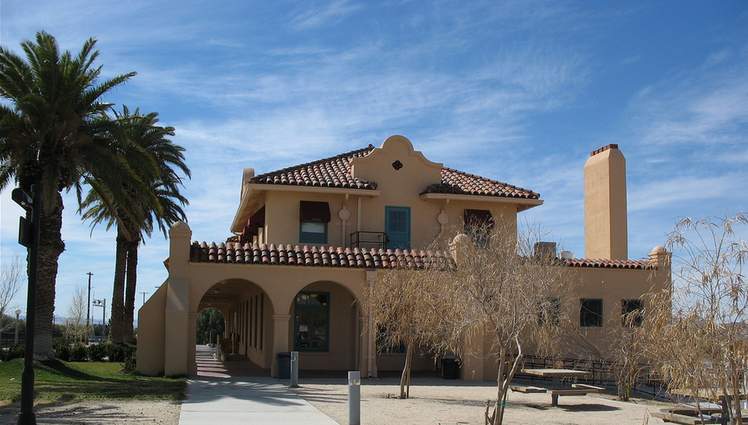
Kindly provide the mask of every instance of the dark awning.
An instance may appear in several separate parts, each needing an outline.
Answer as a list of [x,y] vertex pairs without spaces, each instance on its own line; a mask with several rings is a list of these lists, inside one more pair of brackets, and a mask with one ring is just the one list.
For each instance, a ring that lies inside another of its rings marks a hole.
[[331,217],[329,204],[326,202],[300,201],[300,221],[305,222],[321,222],[326,223],[330,222]]
[[465,209],[464,212],[464,221],[466,226],[482,226],[493,227],[494,221],[491,213],[487,210]]

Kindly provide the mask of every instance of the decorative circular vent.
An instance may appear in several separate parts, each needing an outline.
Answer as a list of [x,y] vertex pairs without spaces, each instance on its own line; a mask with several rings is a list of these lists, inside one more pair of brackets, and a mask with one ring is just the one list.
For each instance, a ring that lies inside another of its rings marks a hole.
[[403,165],[398,159],[391,164],[394,169],[396,170],[400,170],[403,166]]

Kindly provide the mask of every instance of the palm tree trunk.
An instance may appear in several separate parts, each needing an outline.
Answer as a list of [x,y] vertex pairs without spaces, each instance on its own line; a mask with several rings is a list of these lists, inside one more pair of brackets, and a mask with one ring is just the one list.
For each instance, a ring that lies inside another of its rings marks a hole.
[[65,245],[61,237],[62,216],[63,204],[61,195],[56,192],[51,205],[45,205],[41,212],[38,254],[38,269],[36,293],[36,301],[34,331],[34,356],[40,359],[47,359],[53,357],[53,346],[52,335],[54,316],[55,288],[58,265],[58,259],[64,250]]
[[128,242],[127,252],[125,304],[124,313],[124,341],[129,342],[134,342],[134,331],[133,327],[137,277],[137,270],[138,254],[139,240]]
[[116,243],[115,270],[114,276],[112,301],[111,306],[111,338],[113,343],[120,343],[124,342],[124,297],[127,250],[127,241],[118,228]]

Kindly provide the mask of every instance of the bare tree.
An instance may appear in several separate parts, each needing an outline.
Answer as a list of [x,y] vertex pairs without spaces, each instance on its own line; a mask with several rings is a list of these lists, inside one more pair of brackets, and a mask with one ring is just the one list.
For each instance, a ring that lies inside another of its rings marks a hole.
[[491,413],[486,409],[485,422],[496,425],[503,422],[506,399],[511,381],[521,366],[523,357],[530,348],[539,355],[555,346],[552,342],[561,330],[561,324],[568,321],[568,310],[560,307],[569,304],[566,300],[569,292],[566,288],[571,279],[568,268],[563,266],[553,253],[535,252],[538,232],[530,230],[518,232],[512,224],[497,223],[493,226],[471,231],[472,239],[464,234],[456,236],[452,245],[456,266],[454,272],[440,282],[443,289],[443,303],[455,306],[443,320],[448,321],[455,330],[452,335],[461,337],[451,340],[452,349],[466,356],[470,345],[464,341],[474,339],[490,341],[490,356],[498,362],[497,381],[497,397]]
[[3,267],[0,273],[0,332],[5,331],[14,321],[9,318],[14,300],[20,288],[19,280],[21,275],[21,266],[17,257],[11,263]]
[[86,300],[82,289],[76,287],[65,323],[65,336],[68,341],[73,342],[83,342],[87,333],[87,327],[85,322],[86,316]]
[[651,357],[658,360],[659,369],[670,387],[698,398],[730,400],[730,413],[737,424],[743,424],[739,393],[744,395],[743,381],[748,361],[748,321],[748,284],[745,279],[743,265],[748,258],[748,243],[740,237],[739,229],[744,231],[748,218],[742,214],[716,219],[682,219],[669,235],[667,245],[673,253],[674,276],[672,288],[652,296],[645,325],[653,335],[655,343],[650,344]]
[[432,262],[418,266],[401,264],[399,269],[384,270],[378,274],[377,282],[370,289],[365,299],[365,304],[372,314],[372,318],[378,330],[378,350],[385,350],[405,346],[405,358],[400,383],[400,398],[409,398],[413,359],[417,350],[426,350],[436,357],[445,346],[443,333],[443,322],[439,319],[445,312],[441,303],[439,280],[434,278],[434,274],[445,272],[448,266],[448,257],[437,252],[431,256]]

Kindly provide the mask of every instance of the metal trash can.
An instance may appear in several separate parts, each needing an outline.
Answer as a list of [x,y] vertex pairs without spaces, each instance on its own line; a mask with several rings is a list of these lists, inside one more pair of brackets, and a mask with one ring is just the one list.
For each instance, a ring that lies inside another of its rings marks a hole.
[[291,352],[281,352],[277,354],[278,379],[290,379],[290,372]]
[[459,379],[459,371],[460,367],[456,359],[452,358],[443,358],[441,361],[441,377],[444,379]]

